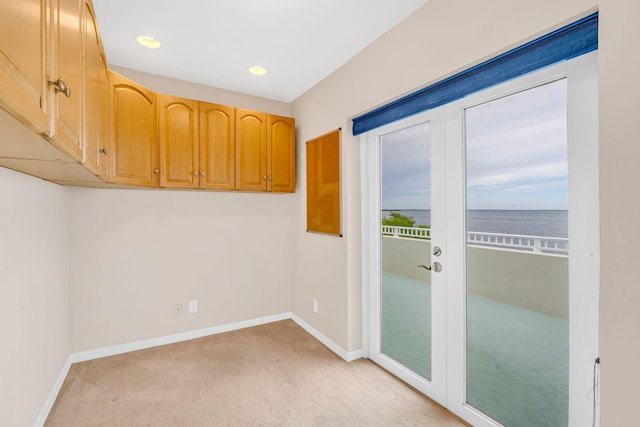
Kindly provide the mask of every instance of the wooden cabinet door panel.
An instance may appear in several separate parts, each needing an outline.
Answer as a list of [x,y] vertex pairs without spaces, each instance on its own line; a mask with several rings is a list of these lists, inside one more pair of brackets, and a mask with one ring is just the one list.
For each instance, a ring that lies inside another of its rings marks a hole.
[[101,106],[100,97],[100,76],[102,59],[97,24],[93,11],[89,2],[83,2],[83,21],[84,67],[83,72],[84,92],[84,166],[97,176],[100,172],[100,110]]
[[0,0],[0,106],[18,118],[36,132],[48,135],[50,127],[48,99],[46,54],[47,38],[46,0]]
[[221,105],[200,102],[200,189],[233,190],[235,183],[235,108]]
[[109,72],[105,54],[101,52],[99,64],[99,72],[98,76],[99,90],[99,170],[100,176],[104,181],[109,181],[109,156],[110,156],[108,135],[109,135]]
[[159,131],[158,139],[159,143],[159,153],[160,187],[181,188],[198,188],[199,182],[198,157],[199,105],[197,101],[163,95],[158,95]]
[[267,187],[266,170],[266,113],[242,109],[236,109],[236,189],[251,191],[266,191]]
[[268,191],[277,192],[295,192],[295,121],[291,118],[272,115],[268,115],[268,133],[267,138],[268,144],[267,161]]
[[70,97],[66,96],[62,93],[55,93],[53,87],[50,88],[53,105],[54,119],[51,136],[57,146],[75,160],[82,161],[83,149],[81,137],[82,125],[82,45],[81,12],[82,8],[80,0],[52,0],[53,24],[54,58],[53,71],[50,76],[51,80],[63,79],[66,85],[70,90]]
[[153,187],[157,185],[156,173],[157,163],[156,94],[149,90],[123,77],[116,73],[110,72],[110,112],[113,116],[110,120],[109,138],[111,143],[109,152],[110,164],[110,176],[112,183]]

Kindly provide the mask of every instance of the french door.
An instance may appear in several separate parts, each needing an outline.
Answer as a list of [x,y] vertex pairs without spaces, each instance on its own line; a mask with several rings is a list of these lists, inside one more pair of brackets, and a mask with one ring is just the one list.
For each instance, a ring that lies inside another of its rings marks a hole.
[[369,358],[475,426],[581,426],[593,423],[593,370],[598,351],[598,279],[599,275],[598,200],[597,53],[591,53],[369,132],[361,139],[363,198],[363,281],[365,348]]

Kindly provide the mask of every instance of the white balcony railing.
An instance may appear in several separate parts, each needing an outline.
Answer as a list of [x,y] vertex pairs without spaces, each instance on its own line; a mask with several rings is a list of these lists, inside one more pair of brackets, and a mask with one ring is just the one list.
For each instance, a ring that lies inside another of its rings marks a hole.
[[[467,244],[493,247],[504,248],[541,253],[549,253],[567,255],[569,251],[569,243],[567,238],[562,238],[520,235],[478,232],[467,232]],[[427,240],[431,240],[431,228],[425,228],[390,226],[382,225],[382,235],[397,237],[414,238]]]
[[538,236],[515,235],[494,233],[474,232],[467,232],[467,243],[472,244],[490,246],[530,251],[538,253],[553,253],[567,255],[569,251],[569,242],[567,238],[544,237]]
[[403,237],[416,238],[430,240],[431,236],[430,234],[431,230],[430,228],[405,227],[401,226],[392,226],[382,225],[382,235],[389,235],[395,237]]

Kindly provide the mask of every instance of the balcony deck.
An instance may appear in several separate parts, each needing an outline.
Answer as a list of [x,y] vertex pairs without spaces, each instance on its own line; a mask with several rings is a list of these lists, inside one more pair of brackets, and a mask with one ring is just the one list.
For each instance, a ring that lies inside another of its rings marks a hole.
[[[492,415],[505,425],[532,426],[562,426],[568,423],[568,251],[568,239],[469,232],[467,236],[467,319],[468,403]],[[382,234],[381,311],[382,352],[400,362],[428,380],[431,375],[431,273],[416,266],[430,263],[431,254],[430,229],[383,226]]]
[[[489,413],[499,414],[499,420],[506,425],[533,426],[562,426],[568,423],[568,319],[548,314],[471,293],[468,297],[468,399],[469,403]],[[382,299],[382,352],[408,366],[425,378],[430,378],[431,343],[430,302],[430,283],[389,272],[383,271],[381,275]]]

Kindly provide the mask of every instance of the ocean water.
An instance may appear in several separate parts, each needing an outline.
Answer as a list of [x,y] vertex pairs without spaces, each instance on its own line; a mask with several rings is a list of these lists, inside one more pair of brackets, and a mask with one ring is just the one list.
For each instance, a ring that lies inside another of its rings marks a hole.
[[[564,210],[468,210],[467,215],[467,230],[474,232],[483,232],[548,237],[557,237],[564,238],[568,237],[568,211]],[[431,225],[431,210],[425,210],[409,209],[407,210],[398,210],[401,214],[412,217],[416,220],[416,225]],[[382,210],[382,216],[388,216],[391,210]]]

